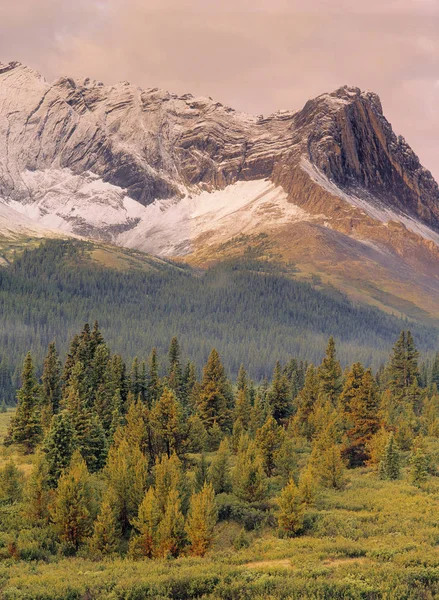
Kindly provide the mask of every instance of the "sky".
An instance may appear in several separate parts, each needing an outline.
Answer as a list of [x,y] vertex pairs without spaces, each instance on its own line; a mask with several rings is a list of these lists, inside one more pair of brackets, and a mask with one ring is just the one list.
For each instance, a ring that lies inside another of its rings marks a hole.
[[50,81],[64,75],[97,79],[107,84],[129,81],[142,87],[160,87],[179,94],[188,93],[211,97],[236,109],[255,114],[268,114],[280,109],[299,109],[310,98],[348,84],[376,92],[381,98],[385,113],[397,133],[403,135],[428,169],[439,179],[439,0],[0,0],[0,63],[16,60],[36,69]]

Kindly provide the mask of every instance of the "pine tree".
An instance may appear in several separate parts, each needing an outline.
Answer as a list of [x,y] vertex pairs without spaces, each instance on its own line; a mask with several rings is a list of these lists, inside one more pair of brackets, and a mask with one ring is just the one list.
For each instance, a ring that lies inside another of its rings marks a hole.
[[59,478],[63,470],[69,466],[73,453],[76,448],[76,443],[75,434],[69,413],[65,410],[53,416],[50,427],[43,442],[42,449],[45,454],[48,467],[48,481],[50,487],[56,487]]
[[133,360],[130,376],[130,391],[136,401],[141,393],[141,382],[139,366],[139,362],[137,356]]
[[256,444],[262,456],[265,473],[268,477],[272,476],[276,462],[276,456],[282,444],[284,436],[284,431],[276,422],[273,417],[269,417],[265,424],[256,432]]
[[183,397],[183,377],[180,359],[180,346],[177,337],[173,337],[170,346],[168,354],[169,363],[168,380],[168,387],[175,392],[177,398],[181,401]]
[[187,421],[187,443],[186,445],[187,451],[195,453],[202,452],[207,448],[208,439],[208,435],[206,430],[201,419],[198,414],[194,414],[189,417]]
[[42,437],[42,431],[40,411],[40,390],[34,372],[34,367],[30,351],[26,356],[24,362],[21,380],[22,380],[22,386],[17,394],[18,403],[16,411],[10,425],[5,444],[19,444],[27,454],[32,453]]
[[146,493],[139,507],[138,514],[136,518],[131,521],[137,533],[131,540],[129,549],[130,555],[136,558],[153,558],[156,554],[159,541],[158,538],[158,527],[163,516],[160,510],[159,504],[153,487],[150,487]]
[[203,487],[199,493],[192,495],[186,527],[186,531],[190,544],[190,551],[193,556],[204,556],[212,544],[214,537],[214,530],[217,520],[217,511],[215,503],[215,494],[212,486],[205,482]]
[[419,378],[418,359],[419,354],[415,346],[413,338],[410,331],[402,331],[393,348],[392,354],[387,369],[388,384],[391,391],[394,396],[399,399],[403,398],[406,389],[410,387],[413,383],[415,378]]
[[144,496],[147,478],[147,464],[144,456],[138,447],[133,447],[125,440],[121,440],[120,443],[113,445],[110,449],[105,470],[108,486],[114,495],[114,506],[117,519],[124,535],[128,532],[131,520],[137,515],[139,505]]
[[156,449],[156,454],[159,455],[164,451],[169,458],[173,452],[180,454],[183,448],[182,444],[184,436],[182,417],[182,410],[175,394],[176,393],[166,387],[160,398],[154,405],[151,411],[151,423],[155,441]]
[[354,362],[346,374],[344,384],[339,400],[340,410],[345,421],[349,421],[352,401],[356,396],[362,385],[362,381],[364,373],[364,366],[359,362]]
[[251,413],[251,406],[247,389],[239,389],[236,398],[234,412],[233,416],[235,422],[239,420],[242,425],[244,430],[248,429],[250,423]]
[[340,445],[336,441],[336,432],[333,425],[329,424],[326,430],[321,433],[320,437],[314,441],[311,456],[310,466],[316,479],[323,487],[337,489],[339,490],[344,488],[346,482],[345,477],[345,465],[342,456]]
[[157,555],[162,558],[173,557],[177,557],[183,548],[185,544],[186,539],[184,527],[184,518],[181,509],[181,502],[179,493],[177,489],[173,488],[170,492],[164,509],[164,513],[158,528],[158,542]]
[[323,397],[331,402],[335,406],[342,390],[342,372],[340,364],[336,357],[336,351],[334,338],[331,335],[326,351],[326,355],[321,364],[318,370],[319,390]]
[[48,352],[44,362],[42,378],[42,403],[50,417],[59,411],[61,398],[61,365],[56,348],[55,341],[49,344]]
[[128,410],[125,421],[125,425],[118,427],[114,435],[114,442],[117,444],[123,440],[127,441],[130,447],[136,447],[145,455],[149,449],[150,442],[149,439],[149,416],[148,411],[139,398],[136,401],[132,400],[129,404]]
[[197,406],[198,411],[208,432],[216,421],[221,428],[227,428],[230,420],[230,415],[228,407],[228,384],[224,369],[217,351],[213,349],[210,354],[208,361],[203,371],[203,379],[201,385]]
[[268,393],[268,398],[273,417],[277,423],[284,423],[292,413],[292,405],[290,393],[290,388],[288,380],[286,376],[282,371],[279,361],[276,364],[270,389]]
[[232,489],[232,485],[230,469],[230,448],[227,439],[223,439],[217,452],[212,459],[209,470],[209,480],[216,494],[225,493],[229,493]]
[[93,533],[90,543],[91,550],[102,555],[110,555],[118,552],[121,534],[119,526],[114,510],[114,499],[108,491],[104,496],[96,521],[94,522]]
[[65,546],[68,551],[76,552],[80,546],[91,535],[95,511],[93,492],[90,478],[85,461],[84,461],[77,450],[73,456],[70,468],[62,474],[59,480],[54,504],[51,510],[53,523],[60,540]]
[[281,534],[290,538],[300,532],[303,527],[304,517],[304,507],[299,490],[292,478],[287,485],[283,489],[278,499],[279,508],[278,519],[278,524]]
[[180,500],[183,504],[184,510],[187,505],[187,493],[185,477],[183,471],[181,462],[175,453],[169,459],[165,454],[159,459],[157,459],[154,470],[154,476],[155,490],[161,513],[164,514],[168,500],[172,490],[177,489]]
[[383,456],[380,462],[379,469],[379,475],[381,479],[395,480],[400,477],[400,456],[394,438],[393,432],[391,432],[384,450]]
[[236,382],[238,392],[243,391],[247,394],[248,392],[249,384],[248,380],[248,376],[245,369],[243,364],[241,364],[238,372],[237,383]]
[[239,449],[237,456],[236,465],[233,471],[233,492],[239,498],[247,502],[254,502],[262,500],[266,497],[267,491],[267,481],[263,466],[263,462],[255,444],[252,440],[246,440],[242,448]]

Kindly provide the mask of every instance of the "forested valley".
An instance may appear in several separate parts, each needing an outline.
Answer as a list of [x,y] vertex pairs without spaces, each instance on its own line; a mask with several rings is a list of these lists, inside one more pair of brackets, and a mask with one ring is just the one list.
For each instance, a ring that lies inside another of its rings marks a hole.
[[160,372],[157,348],[127,365],[121,355],[113,352],[96,321],[72,336],[66,358],[62,362],[55,343],[50,343],[41,369],[36,369],[31,351],[25,357],[14,411],[4,407],[0,417],[4,437],[0,465],[0,577],[3,599],[13,599],[254,598],[431,598],[439,594],[437,514],[439,507],[439,356],[421,371],[418,350],[411,330],[401,330],[384,365],[375,371],[357,361],[342,368],[333,336],[328,338],[323,359],[314,365],[298,357],[276,362],[270,377],[255,382],[244,362],[232,380],[220,353],[213,347],[201,371],[191,359],[183,360],[178,337],[170,339],[164,372]]
[[61,356],[66,356],[70,339],[86,322],[93,323],[97,318],[110,346],[130,364],[135,356],[147,356],[155,346],[158,350],[160,375],[166,372],[165,357],[170,338],[177,335],[183,356],[193,361],[200,372],[212,348],[216,347],[230,376],[236,379],[241,362],[257,383],[270,376],[278,360],[285,362],[293,356],[315,364],[321,361],[327,340],[332,334],[337,341],[338,353],[343,367],[356,360],[377,370],[383,365],[400,330],[410,327],[425,360],[431,360],[438,347],[438,331],[434,324],[410,322],[389,315],[375,308],[353,303],[333,288],[295,278],[294,268],[250,258],[222,263],[205,271],[126,250],[104,247],[81,241],[46,240],[33,248],[9,254],[9,264],[0,268],[0,398],[12,406],[15,402],[15,389],[19,385],[21,366],[27,349],[31,349],[36,367],[41,370],[48,343],[55,341]]

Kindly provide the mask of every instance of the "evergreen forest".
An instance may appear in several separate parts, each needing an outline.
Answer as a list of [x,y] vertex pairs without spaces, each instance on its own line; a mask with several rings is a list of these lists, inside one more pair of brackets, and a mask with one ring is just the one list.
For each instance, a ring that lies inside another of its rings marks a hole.
[[294,598],[429,599],[439,596],[439,571],[437,517],[439,506],[439,355],[421,367],[415,335],[407,327],[397,334],[384,365],[375,370],[355,359],[342,367],[335,338],[328,336],[322,358],[314,363],[299,356],[276,361],[269,376],[255,380],[244,361],[233,378],[220,351],[213,346],[202,368],[183,354],[178,337],[171,337],[164,357],[154,346],[148,355],[138,355],[128,364],[104,337],[98,322],[87,324],[71,337],[64,359],[54,341],[49,343],[40,368],[30,350],[24,357],[14,410],[3,406],[0,419],[3,446],[0,455],[0,597],[6,600],[190,599],[279,599]]

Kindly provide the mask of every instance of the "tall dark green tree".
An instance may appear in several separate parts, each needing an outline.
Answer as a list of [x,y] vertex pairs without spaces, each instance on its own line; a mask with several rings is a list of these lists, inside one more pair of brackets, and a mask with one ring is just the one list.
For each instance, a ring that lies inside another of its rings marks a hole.
[[216,422],[223,428],[228,426],[230,421],[230,412],[228,407],[229,397],[229,388],[224,368],[217,350],[213,349],[210,354],[208,361],[203,372],[203,378],[199,395],[197,409],[208,432],[215,422]]
[[149,408],[161,397],[162,387],[159,375],[158,360],[157,352],[156,348],[153,348],[149,358],[148,382],[147,383],[147,401]]
[[287,376],[283,372],[279,360],[276,364],[271,385],[268,394],[268,399],[271,409],[273,417],[277,423],[284,423],[292,413],[292,405],[290,387]]
[[17,394],[17,398],[18,402],[15,414],[11,421],[5,444],[17,444],[21,446],[26,453],[31,453],[42,439],[42,432],[40,408],[40,403],[41,391],[36,379],[31,353],[29,352],[25,357],[21,379],[22,381],[22,386]]
[[336,350],[334,338],[331,336],[328,343],[325,356],[318,370],[320,394],[335,405],[336,404],[342,390],[342,372],[340,364],[336,356]]
[[393,395],[399,399],[403,398],[407,390],[419,376],[418,361],[419,354],[410,331],[401,331],[400,335],[393,348],[392,354],[387,369],[388,386]]
[[42,449],[45,456],[48,467],[48,482],[51,487],[55,488],[62,472],[69,466],[73,453],[77,446],[74,428],[68,410],[64,410],[53,416],[50,428],[46,434],[42,445]]
[[53,415],[59,411],[61,398],[61,363],[56,348],[55,342],[51,342],[49,346],[47,355],[44,362],[42,378],[42,399],[43,405],[47,406],[48,409]]

